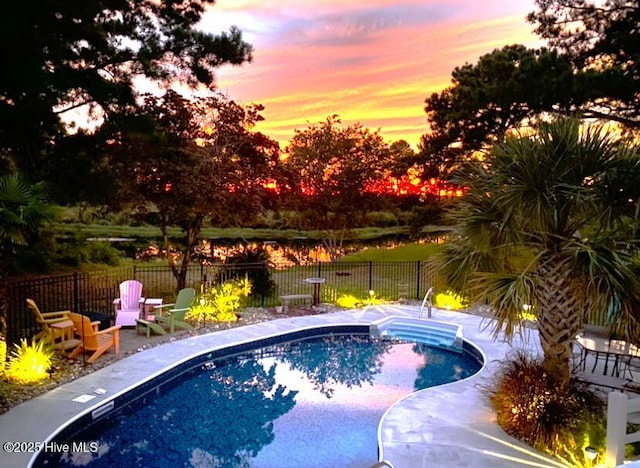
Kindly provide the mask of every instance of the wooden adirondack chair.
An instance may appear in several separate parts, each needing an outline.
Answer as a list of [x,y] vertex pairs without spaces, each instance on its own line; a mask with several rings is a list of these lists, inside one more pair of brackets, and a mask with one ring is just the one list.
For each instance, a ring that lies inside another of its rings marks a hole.
[[93,353],[86,362],[92,363],[113,346],[116,354],[119,354],[119,335],[120,325],[116,325],[104,330],[98,331],[100,321],[91,322],[87,316],[74,313],[70,313],[70,318],[74,325],[76,337],[80,340],[80,343],[69,356],[71,359],[77,357],[80,353],[88,351]]
[[134,280],[128,280],[123,282],[119,285],[120,297],[113,300],[115,308],[115,325],[128,326],[136,326],[136,320],[140,317],[142,305],[144,302],[142,295],[142,290],[143,286],[141,282]]
[[185,315],[190,309],[195,298],[196,292],[194,288],[184,288],[179,291],[175,302],[154,307],[155,319],[157,323],[168,328],[170,333],[174,333],[176,328],[189,329],[193,328],[189,323],[185,322]]
[[81,342],[73,337],[73,324],[70,319],[71,312],[68,310],[42,313],[33,299],[26,299],[28,308],[34,313],[37,322],[41,327],[41,331],[35,335],[35,339],[46,338],[56,349],[64,351],[75,347]]

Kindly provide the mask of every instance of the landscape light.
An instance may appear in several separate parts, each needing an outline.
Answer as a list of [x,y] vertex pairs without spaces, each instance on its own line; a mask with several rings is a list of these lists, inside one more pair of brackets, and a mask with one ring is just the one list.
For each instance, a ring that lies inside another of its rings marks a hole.
[[593,447],[589,446],[585,448],[584,451],[587,457],[590,461],[594,461],[598,454],[597,449]]

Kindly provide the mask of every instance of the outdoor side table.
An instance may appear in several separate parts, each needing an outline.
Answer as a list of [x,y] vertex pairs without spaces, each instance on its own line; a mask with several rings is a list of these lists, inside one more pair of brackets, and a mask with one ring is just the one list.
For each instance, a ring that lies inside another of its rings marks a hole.
[[161,306],[163,305],[163,298],[146,298],[142,307],[143,311],[142,318],[149,321],[155,321],[154,307]]
[[325,282],[325,278],[317,277],[310,277],[303,280],[306,282],[313,285],[314,289],[313,298],[313,306],[318,306],[320,303],[320,288],[321,284]]
[[70,320],[62,321],[50,324],[51,328],[59,329],[63,331],[60,344],[59,343],[60,348],[63,352],[75,347],[79,344],[79,340],[73,338],[74,330],[74,323]]

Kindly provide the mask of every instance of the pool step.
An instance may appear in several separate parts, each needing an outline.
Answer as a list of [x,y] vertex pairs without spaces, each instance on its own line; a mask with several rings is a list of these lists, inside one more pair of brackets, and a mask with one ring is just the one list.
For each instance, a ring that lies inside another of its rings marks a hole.
[[462,327],[456,324],[431,320],[407,317],[402,317],[390,316],[373,323],[370,328],[372,336],[390,336],[401,339],[409,340],[428,345],[450,349],[458,351],[462,351]]

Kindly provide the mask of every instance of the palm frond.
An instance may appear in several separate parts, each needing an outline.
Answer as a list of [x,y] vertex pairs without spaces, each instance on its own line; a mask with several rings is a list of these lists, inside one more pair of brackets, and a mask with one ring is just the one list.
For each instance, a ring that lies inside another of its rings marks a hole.
[[44,192],[42,186],[29,184],[21,179],[16,173],[0,177],[0,239],[11,244],[24,244],[28,233],[35,230],[42,223],[52,219],[53,213],[50,208],[45,202]]
[[[621,241],[614,238],[590,238],[586,240],[576,239],[568,245],[566,251],[572,258],[576,279],[582,283],[576,287],[582,292],[585,307],[594,311],[608,310],[608,318],[611,323],[618,321],[625,308],[627,312],[634,310],[640,311],[640,282],[637,249],[629,250],[629,246],[638,247],[633,243],[624,242],[621,246]],[[611,306],[614,299],[619,304],[618,308]]]
[[469,284],[469,291],[478,301],[491,307],[495,321],[493,330],[495,335],[503,334],[509,339],[521,330],[524,323],[523,311],[530,310],[535,313],[538,309],[534,296],[536,282],[532,272],[526,270],[518,273],[476,273]]

